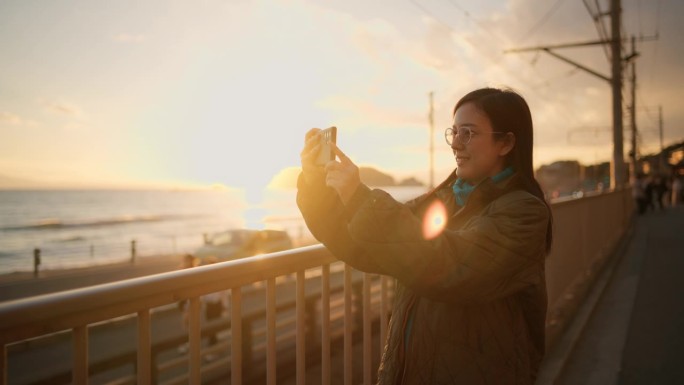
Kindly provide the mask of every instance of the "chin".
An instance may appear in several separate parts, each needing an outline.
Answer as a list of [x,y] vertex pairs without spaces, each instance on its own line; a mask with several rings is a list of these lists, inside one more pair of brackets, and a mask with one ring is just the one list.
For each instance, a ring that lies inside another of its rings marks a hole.
[[456,172],[457,177],[463,180],[468,181],[470,178],[469,173],[461,168],[458,168]]

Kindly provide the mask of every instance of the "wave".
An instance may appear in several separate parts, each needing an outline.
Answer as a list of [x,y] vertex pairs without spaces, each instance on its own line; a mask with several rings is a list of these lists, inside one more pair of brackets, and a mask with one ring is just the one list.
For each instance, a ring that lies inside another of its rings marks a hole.
[[159,222],[180,219],[186,219],[193,216],[167,215],[151,215],[147,216],[127,216],[97,220],[89,220],[77,222],[69,222],[56,219],[47,219],[25,225],[2,227],[0,231],[12,231],[35,230],[45,230],[66,229],[92,227],[99,227],[121,225],[137,223]]

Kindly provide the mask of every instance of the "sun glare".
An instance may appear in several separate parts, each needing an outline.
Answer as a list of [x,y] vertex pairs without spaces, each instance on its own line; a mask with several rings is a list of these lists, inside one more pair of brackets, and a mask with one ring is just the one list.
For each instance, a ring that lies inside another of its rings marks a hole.
[[447,211],[445,205],[439,200],[435,200],[429,207],[426,212],[423,219],[423,237],[427,240],[433,239],[440,235],[446,226],[447,222]]

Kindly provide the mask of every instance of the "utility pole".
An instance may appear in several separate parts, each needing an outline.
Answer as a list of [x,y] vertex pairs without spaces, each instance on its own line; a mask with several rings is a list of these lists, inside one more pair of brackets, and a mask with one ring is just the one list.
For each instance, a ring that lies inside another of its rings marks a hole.
[[659,131],[660,147],[661,153],[664,149],[663,136],[663,130],[664,128],[663,121],[662,106],[659,106]]
[[663,125],[662,106],[659,106],[659,130],[660,148],[659,165],[660,173],[663,174],[665,173],[666,163],[666,158],[665,160],[666,154],[664,153],[663,132]]
[[611,60],[612,64],[611,79],[613,114],[613,162],[611,162],[611,188],[622,187],[625,183],[625,169],[623,147],[623,130],[622,107],[622,71],[621,24],[621,4],[620,0],[611,0]]
[[429,111],[429,115],[430,141],[430,162],[429,189],[431,190],[435,188],[434,179],[434,93],[432,90],[429,94],[429,105],[430,103]]
[[[636,111],[636,61],[632,60],[631,63],[631,104],[630,108],[631,130],[631,150],[630,163],[631,167],[630,172],[630,176],[633,181],[636,177],[637,169],[637,140]],[[632,52],[631,57],[636,57],[635,38],[633,35],[631,39]]]
[[[554,57],[610,83],[612,92],[613,138],[613,152],[611,166],[611,188],[622,187],[625,183],[626,171],[623,150],[622,86],[622,74],[623,62],[633,59],[636,55],[631,55],[623,60],[621,45],[622,41],[620,28],[621,24],[621,0],[610,0],[610,12],[603,12],[599,9],[597,15],[592,15],[593,19],[601,24],[601,31],[603,31],[603,25],[599,18],[610,15],[611,21],[611,34],[610,39],[604,38],[600,40],[565,44],[514,49],[503,51],[506,53],[519,52],[542,51]],[[593,46],[610,44],[611,50],[610,60],[611,64],[611,76],[607,76],[589,68],[555,52],[554,50],[565,48]],[[655,40],[658,36],[654,37],[640,37],[639,40]]]

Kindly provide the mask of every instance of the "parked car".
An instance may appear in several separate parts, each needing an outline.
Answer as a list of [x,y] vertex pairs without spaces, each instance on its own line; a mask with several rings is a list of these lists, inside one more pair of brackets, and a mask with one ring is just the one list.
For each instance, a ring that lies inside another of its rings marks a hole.
[[194,255],[201,260],[212,257],[216,258],[220,261],[232,260],[260,254],[264,254],[289,249],[291,249],[293,245],[290,237],[286,231],[274,230],[235,229],[227,231],[216,233],[206,238],[205,245],[196,250]]

